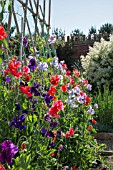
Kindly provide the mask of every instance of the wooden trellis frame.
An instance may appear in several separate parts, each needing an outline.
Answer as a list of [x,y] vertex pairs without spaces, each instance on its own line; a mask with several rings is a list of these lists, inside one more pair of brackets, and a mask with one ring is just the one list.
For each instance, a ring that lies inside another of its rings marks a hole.
[[[20,49],[19,60],[22,60],[23,56],[23,36],[26,36],[24,35],[29,34],[32,45],[33,51],[34,51],[34,55],[36,55],[35,51],[36,43],[36,39],[37,35],[39,35],[43,37],[46,32],[46,34],[48,38],[49,36],[50,30],[50,26],[51,8],[51,0],[12,0],[8,0],[7,3],[10,2],[10,11],[8,8],[8,12],[6,9],[5,13],[8,15],[7,20],[7,40],[9,43],[9,35],[11,27],[15,25],[16,31],[19,39],[20,45]],[[31,31],[31,25],[28,19],[27,15],[28,11],[32,17],[33,24],[34,26],[34,31],[32,35]],[[20,7],[21,5],[21,14],[19,14],[15,9],[15,5],[18,3]],[[5,48],[5,45],[4,47],[5,51],[5,55],[8,60],[9,57],[8,52]],[[18,16],[21,17],[21,23],[18,23]],[[48,10],[46,4],[48,1]],[[40,25],[41,27],[41,32],[39,29]],[[46,18],[46,12],[48,12],[47,15],[48,15]],[[42,2],[42,5],[40,5],[40,1]],[[27,28],[28,32],[26,34],[26,30]],[[12,22],[13,20],[13,24],[12,26]],[[45,30],[46,27],[46,31]],[[22,14],[24,15],[21,15]],[[25,57],[24,58],[25,60]]]
[[10,32],[11,25],[12,21],[13,18],[14,20],[14,21],[16,28],[16,29],[18,36],[21,32],[20,28],[18,24],[17,16],[16,12],[14,8],[16,2],[18,2],[22,7],[23,17],[22,15],[23,19],[23,35],[25,35],[25,28],[27,27],[30,35],[32,33],[30,33],[31,31],[30,26],[27,16],[28,10],[30,14],[31,13],[33,21],[34,21],[34,28],[35,26],[34,35],[34,40],[36,40],[36,35],[40,34],[39,33],[39,25],[40,23],[42,27],[41,34],[43,37],[44,33],[44,27],[46,27],[47,33],[48,35],[50,31],[50,25],[51,9],[51,0],[48,0],[48,18],[46,22],[46,16],[45,18],[46,12],[46,4],[47,0],[43,0],[43,4],[41,7],[40,2],[40,0],[26,0],[26,2],[23,2],[23,0],[12,0],[11,7],[11,11],[9,12],[8,19],[8,32]]

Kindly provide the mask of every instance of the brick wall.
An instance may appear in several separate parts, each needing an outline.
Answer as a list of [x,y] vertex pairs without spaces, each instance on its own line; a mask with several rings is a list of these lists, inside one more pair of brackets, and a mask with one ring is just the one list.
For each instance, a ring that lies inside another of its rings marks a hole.
[[83,36],[78,35],[74,36],[67,36],[67,40],[65,40],[65,37],[62,37],[63,41],[64,39],[66,43],[66,46],[67,48],[70,43],[72,44],[72,51],[73,53],[71,57],[73,59],[79,59],[81,55],[87,56],[85,55],[87,54],[89,50],[89,46],[93,47],[94,42],[97,41],[101,41],[99,40],[103,37],[105,40],[109,40],[108,34],[106,32],[102,37],[102,34],[98,34],[97,36],[97,34],[91,35],[91,34],[86,37],[86,35],[81,35]]

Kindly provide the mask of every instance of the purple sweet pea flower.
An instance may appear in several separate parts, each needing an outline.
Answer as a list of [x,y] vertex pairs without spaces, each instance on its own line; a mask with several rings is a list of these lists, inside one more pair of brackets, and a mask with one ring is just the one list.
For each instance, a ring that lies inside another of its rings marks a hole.
[[8,83],[9,81],[10,83],[10,77],[6,77],[8,78],[4,78],[4,81]]
[[51,120],[50,115],[48,113],[44,115],[44,118],[45,120],[50,122]]
[[24,109],[26,110],[22,110],[23,115],[24,114],[27,114],[28,112],[28,110]]
[[38,67],[38,69],[46,72],[48,69],[48,64],[45,62],[39,62]]
[[84,104],[84,98],[82,96],[78,96],[77,99],[78,103],[83,104]]
[[53,128],[57,127],[58,123],[59,122],[51,122],[50,125],[51,128]]
[[96,102],[94,105],[95,108],[98,108],[98,104]]
[[90,114],[94,114],[95,112],[93,108],[92,107],[91,105],[88,109],[88,111]]
[[45,98],[43,98],[47,105],[51,104],[50,103],[53,98],[53,97],[48,94],[44,95],[46,96],[42,96]]
[[63,149],[63,145],[60,145],[58,150],[59,150],[61,153]]
[[33,83],[33,85],[30,89],[30,92],[34,94],[36,96],[40,96],[40,94],[39,90],[40,84]]
[[21,109],[21,105],[18,103],[16,103],[15,106],[16,108],[15,109],[19,111]]
[[32,87],[30,88],[30,92],[34,94],[34,96],[40,96],[40,92],[36,89],[38,88]]
[[59,66],[58,65],[58,57],[55,56],[53,60],[50,64],[51,65],[55,67]]
[[2,164],[9,163],[7,164],[12,164],[12,160],[14,157],[14,156],[18,151],[18,147],[12,143],[13,142],[9,140],[5,140],[1,145],[2,150],[0,154],[0,161]]
[[66,170],[70,170],[70,167],[69,166],[65,166]]
[[27,49],[29,47],[28,42],[28,40],[24,35],[23,40],[23,44]]
[[88,84],[87,85],[87,90],[90,91],[92,90],[92,85]]
[[50,39],[48,40],[50,44],[53,44],[56,40],[56,36],[50,36]]
[[31,71],[32,71],[36,70],[37,64],[36,65],[36,60],[33,58],[29,60],[29,65],[28,66]]
[[52,148],[54,148],[54,142],[51,142],[50,144],[49,142],[49,146]]
[[62,65],[59,63],[57,67],[58,70],[62,71],[63,69]]
[[21,115],[21,117],[19,114],[18,116],[14,116],[14,122],[10,122],[10,126],[14,126],[14,127],[19,129],[22,130],[26,128],[26,125],[22,125],[22,124],[25,120],[26,116],[25,115]]
[[53,138],[54,137],[54,133],[52,131],[44,129],[43,127],[42,129],[42,136],[44,137],[45,136],[49,138],[52,137]]

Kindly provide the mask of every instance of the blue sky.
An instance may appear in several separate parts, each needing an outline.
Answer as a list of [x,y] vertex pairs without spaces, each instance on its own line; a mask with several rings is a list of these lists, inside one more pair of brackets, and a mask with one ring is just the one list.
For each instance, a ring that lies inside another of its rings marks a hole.
[[51,14],[52,12],[51,19],[51,29],[58,27],[59,28],[66,31],[66,33],[68,36],[71,32],[73,30],[77,28],[78,28],[86,34],[88,33],[88,30],[92,27],[90,26],[94,26],[98,29],[101,25],[107,23],[107,22],[113,24],[113,0],[93,0],[95,1],[87,0],[52,0],[52,9]]
[[[51,5],[51,33],[53,29],[58,27],[59,28],[66,31],[66,35],[70,35],[71,31],[78,28],[79,29],[85,34],[87,35],[89,30],[91,27],[92,26],[96,27],[97,29],[98,30],[101,25],[107,23],[112,23],[113,25],[113,0],[93,0],[95,1],[87,0],[51,0],[52,4]],[[21,10],[21,6],[17,3],[15,7],[16,11],[20,14],[23,15]],[[34,30],[34,25],[31,19],[32,19],[31,15],[29,13],[28,18],[30,22],[31,30]],[[48,12],[48,4],[49,0],[46,0],[46,8]],[[41,5],[43,4],[43,0],[39,0],[39,1]],[[21,19],[18,15],[18,22],[22,21],[21,20]],[[4,19],[4,21],[8,19],[7,14]],[[21,25],[20,23],[19,26]],[[24,1],[26,0],[22,0]]]

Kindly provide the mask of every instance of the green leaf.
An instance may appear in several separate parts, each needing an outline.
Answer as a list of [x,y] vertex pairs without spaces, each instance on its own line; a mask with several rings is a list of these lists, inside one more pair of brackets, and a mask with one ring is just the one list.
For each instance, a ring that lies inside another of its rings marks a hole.
[[3,40],[2,40],[5,45],[5,46],[8,50],[8,44],[6,39],[5,39]]
[[46,62],[48,60],[42,57],[39,59],[43,62]]
[[31,115],[27,116],[27,121],[29,121],[33,123],[36,123],[37,121],[37,117],[34,113],[34,115]]
[[8,11],[11,12],[12,10],[12,0],[9,0],[8,7]]
[[2,58],[0,58],[0,64],[2,64]]
[[52,62],[54,58],[50,57],[52,58],[48,58],[46,61],[47,63]]
[[34,49],[32,48],[28,49],[33,53],[34,53]]
[[3,53],[3,52],[0,48],[0,55],[4,54]]

